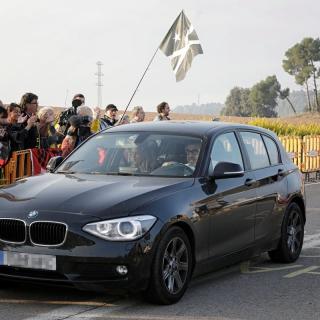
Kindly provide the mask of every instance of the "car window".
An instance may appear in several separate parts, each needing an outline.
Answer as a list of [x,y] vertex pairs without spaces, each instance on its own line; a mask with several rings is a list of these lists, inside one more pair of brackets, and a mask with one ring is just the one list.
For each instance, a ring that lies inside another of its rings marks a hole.
[[268,167],[270,164],[267,152],[263,141],[261,135],[256,133],[250,132],[241,132],[240,134],[243,140],[249,159],[251,166],[252,169],[258,169]]
[[263,134],[263,138],[269,155],[269,160],[270,158],[271,165],[275,165],[280,163],[279,158],[279,154],[278,149],[275,142],[270,138],[264,135]]
[[232,162],[240,165],[243,170],[243,161],[239,145],[234,133],[231,132],[229,133],[222,134],[215,139],[212,149],[210,157],[210,165],[209,172],[212,173],[215,167],[218,162]]
[[128,132],[112,133],[107,132],[96,135],[85,143],[70,156],[59,168],[56,172],[69,172],[93,174],[133,175],[179,177],[188,177],[192,176],[197,166],[199,156],[202,144],[202,140],[196,137],[170,134],[159,134],[151,132]]

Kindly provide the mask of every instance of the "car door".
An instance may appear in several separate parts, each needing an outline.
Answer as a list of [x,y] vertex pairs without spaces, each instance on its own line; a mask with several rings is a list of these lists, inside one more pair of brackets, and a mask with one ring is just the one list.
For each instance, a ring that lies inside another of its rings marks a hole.
[[212,180],[207,184],[212,188],[208,188],[208,196],[205,201],[210,219],[211,227],[210,225],[209,254],[212,258],[232,253],[248,247],[254,242],[254,231],[255,201],[256,195],[254,187],[251,183],[254,179],[253,175],[247,171],[235,132],[227,132],[219,135],[213,142],[210,154],[210,162],[208,175],[212,175],[214,168],[218,162],[226,161],[239,164],[245,171],[242,177],[219,179]]
[[255,239],[259,244],[259,241],[264,242],[268,242],[275,238],[279,232],[282,219],[282,211],[286,204],[287,185],[285,167],[281,161],[279,150],[277,143],[273,137],[258,132],[242,131],[240,135],[245,147],[256,182],[257,192],[257,203],[255,223]]

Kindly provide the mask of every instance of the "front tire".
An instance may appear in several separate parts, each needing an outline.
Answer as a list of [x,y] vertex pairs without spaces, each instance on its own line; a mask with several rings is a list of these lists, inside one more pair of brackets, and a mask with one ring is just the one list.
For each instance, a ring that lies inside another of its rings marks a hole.
[[301,252],[303,243],[304,233],[304,220],[302,212],[299,206],[295,203],[291,203],[287,209],[282,226],[281,231],[281,236],[279,244],[277,249],[268,252],[269,256],[273,262],[281,262],[288,263],[293,262],[297,260]]
[[186,290],[190,280],[192,272],[192,256],[190,243],[188,238],[182,229],[178,227],[171,227],[165,234],[161,240],[157,249],[154,260],[149,287],[145,295],[148,300],[160,304],[171,304],[179,301],[184,294]]

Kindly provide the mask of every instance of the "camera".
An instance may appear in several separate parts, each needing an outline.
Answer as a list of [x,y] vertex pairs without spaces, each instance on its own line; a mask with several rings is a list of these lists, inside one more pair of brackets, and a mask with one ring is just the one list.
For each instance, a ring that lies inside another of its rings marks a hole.
[[81,125],[88,125],[91,121],[92,123],[93,118],[90,116],[80,116]]
[[72,105],[75,109],[76,108],[82,105],[83,101],[82,103],[82,100],[78,99],[75,99],[72,101]]
[[74,128],[78,128],[82,126],[86,126],[94,119],[90,116],[85,116],[73,115],[75,116],[71,116],[69,120],[70,125],[74,127]]

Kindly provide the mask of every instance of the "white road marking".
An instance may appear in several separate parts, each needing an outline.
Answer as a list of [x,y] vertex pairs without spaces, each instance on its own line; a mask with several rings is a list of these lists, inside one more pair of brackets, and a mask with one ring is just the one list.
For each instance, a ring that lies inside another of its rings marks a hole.
[[97,307],[102,306],[113,306],[113,304],[108,304],[103,302],[89,301],[66,301],[60,300],[62,301],[48,300],[44,300],[14,299],[0,299],[0,303],[7,304],[35,304],[40,305],[38,304],[53,305],[68,305],[89,306],[93,306]]
[[240,267],[241,273],[245,274],[262,273],[277,271],[288,270],[290,269],[303,267],[303,265],[288,265],[281,267],[250,267],[250,261],[246,261],[246,262],[241,263]]
[[317,248],[320,247],[320,233],[315,233],[317,234],[307,235],[304,236],[304,240],[303,249]]
[[74,318],[69,318],[67,319],[78,320],[97,319],[97,318],[106,319],[129,320],[243,320],[243,319],[231,317],[233,318],[216,316],[201,316],[197,315],[193,316],[171,315],[173,316],[167,315],[143,315],[139,314],[135,315],[131,315],[125,314],[126,315],[114,314],[106,314],[108,315],[100,314],[84,314],[80,317]]
[[314,182],[310,183],[306,183],[305,186],[305,187],[309,186],[318,185],[320,184],[320,182]]
[[315,274],[320,274],[320,273],[316,272],[318,273],[313,272],[311,272],[320,268],[319,266],[311,266],[306,268],[305,268],[288,274],[283,277],[286,278],[291,278],[301,275],[310,273]]
[[106,303],[96,306],[71,305],[54,309],[48,312],[38,314],[29,318],[23,320],[56,320],[69,319],[78,320],[82,318],[89,318],[100,317],[104,316],[113,312],[118,312],[119,310],[127,308],[137,304],[137,302],[131,302],[127,300],[119,300],[116,302],[110,303]]

